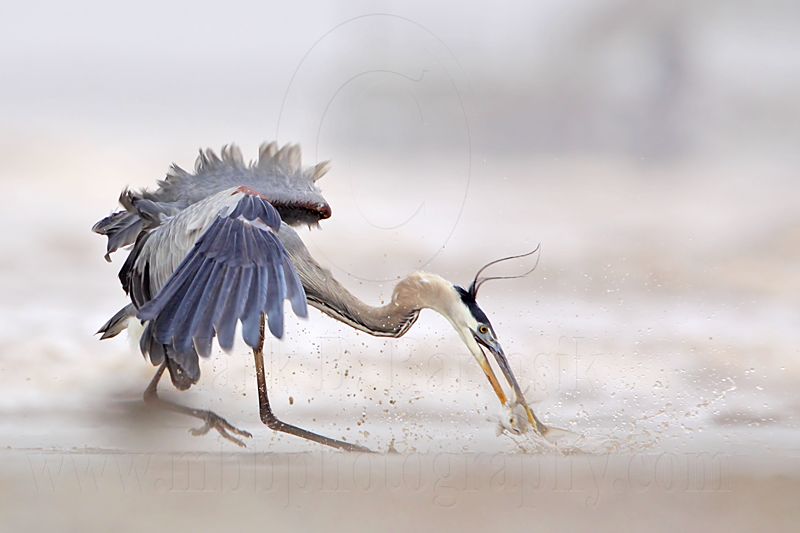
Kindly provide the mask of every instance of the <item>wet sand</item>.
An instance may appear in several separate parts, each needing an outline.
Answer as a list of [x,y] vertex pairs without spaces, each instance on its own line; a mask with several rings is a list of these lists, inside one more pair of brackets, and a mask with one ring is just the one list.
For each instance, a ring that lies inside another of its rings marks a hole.
[[0,451],[4,497],[0,505],[5,530],[55,529],[61,531],[140,531],[145,529],[215,531],[221,528],[372,531],[443,530],[485,531],[498,528],[513,531],[546,529],[608,531],[631,530],[666,531],[794,531],[800,515],[796,502],[800,484],[798,468],[773,459],[722,456],[713,454],[645,454],[605,456],[546,456],[453,453],[409,455],[363,455],[332,453],[173,453],[124,453],[99,450],[50,451],[38,450]]

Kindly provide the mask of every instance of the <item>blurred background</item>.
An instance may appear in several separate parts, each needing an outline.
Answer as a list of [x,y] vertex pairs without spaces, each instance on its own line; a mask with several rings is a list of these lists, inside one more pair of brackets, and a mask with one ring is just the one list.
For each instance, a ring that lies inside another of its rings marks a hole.
[[[270,390],[279,415],[291,422],[372,447],[407,454],[519,454],[525,462],[547,460],[576,467],[576,485],[594,477],[576,461],[597,456],[623,461],[615,471],[630,484],[631,469],[624,457],[669,457],[673,476],[694,480],[693,453],[715,458],[709,502],[729,509],[724,518],[695,509],[707,529],[744,527],[756,507],[771,514],[774,528],[791,524],[791,493],[797,494],[800,342],[800,222],[798,172],[800,165],[800,4],[788,0],[675,2],[549,1],[482,4],[411,2],[210,3],[6,2],[0,20],[0,177],[5,198],[0,213],[0,409],[1,487],[29,494],[46,486],[73,496],[76,478],[112,457],[157,453],[153,477],[175,479],[174,453],[198,465],[247,458],[215,435],[195,438],[185,432],[195,421],[146,413],[139,398],[154,370],[121,338],[101,343],[91,334],[126,301],[115,276],[125,252],[103,262],[105,241],[89,231],[92,224],[113,210],[122,187],[153,187],[172,162],[191,169],[197,149],[237,142],[248,160],[263,140],[302,143],[305,164],[332,159],[332,171],[319,183],[334,212],[319,230],[301,232],[313,254],[358,296],[376,303],[390,297],[395,280],[416,269],[429,270],[464,286],[487,261],[543,245],[538,269],[525,279],[490,283],[482,291],[480,303],[492,320],[518,377],[544,420],[582,435],[565,457],[495,432],[498,407],[485,379],[444,319],[427,312],[402,340],[381,340],[357,333],[319,314],[288,324],[286,339],[270,345]],[[258,420],[252,363],[245,348],[205,361],[201,383],[179,399],[196,407],[209,407],[255,434],[245,454],[322,453],[312,445],[270,432]],[[655,482],[636,494],[655,512],[682,499],[658,499],[664,464],[644,462],[633,469]],[[118,482],[100,477],[94,488],[118,490]],[[372,508],[384,510],[386,492],[376,491]],[[357,510],[358,501],[344,499],[338,505]],[[508,266],[505,274],[528,270],[521,264]],[[480,489],[487,470],[476,466]],[[767,497],[750,498],[755,486]]]

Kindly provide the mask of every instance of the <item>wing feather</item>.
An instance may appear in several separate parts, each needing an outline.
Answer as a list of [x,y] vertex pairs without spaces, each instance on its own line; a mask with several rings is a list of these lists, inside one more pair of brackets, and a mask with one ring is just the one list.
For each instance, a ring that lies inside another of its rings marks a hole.
[[225,351],[230,351],[233,347],[235,332],[235,327],[242,310],[240,296],[240,288],[244,282],[245,275],[242,269],[235,269],[237,270],[225,280],[231,280],[229,287],[226,287],[227,295],[223,304],[215,309],[213,320],[214,328],[218,336],[218,342],[221,348]]
[[[299,316],[307,316],[305,295],[296,270],[277,233],[282,221],[276,210],[260,196],[237,190],[217,194],[208,201],[192,206],[153,231],[147,238],[147,245],[137,246],[139,256],[132,265],[126,265],[128,278],[126,285],[138,310],[137,317],[148,324],[139,347],[154,363],[169,358],[193,381],[199,377],[198,356],[209,357],[214,337],[224,351],[232,349],[237,323],[242,322],[242,337],[248,345],[255,348],[261,341],[262,317],[266,316],[271,334],[280,339],[284,331],[283,301],[289,298],[293,311]],[[169,250],[179,253],[181,246],[191,246],[173,272],[164,274],[172,259],[164,251],[164,246],[173,246]],[[190,228],[201,227],[200,236],[194,243],[185,242]],[[209,217],[202,210],[214,210],[216,214]],[[167,281],[158,288],[160,276]],[[156,290],[154,297],[148,298],[150,290]]]
[[[316,185],[317,180],[327,172],[329,166],[326,161],[304,169],[301,163],[301,154],[298,146],[285,146],[279,150],[274,142],[260,147],[258,161],[245,165],[240,149],[234,145],[223,147],[220,157],[211,150],[200,150],[193,175],[174,164],[164,180],[159,181],[157,189],[137,191],[124,190],[118,199],[124,210],[113,213],[95,224],[91,230],[108,238],[106,260],[116,250],[133,243],[145,232],[192,205],[220,192],[236,186],[245,186],[267,196],[280,213],[287,224],[313,224],[331,216],[330,208]],[[249,199],[242,206],[245,218],[252,220],[253,213],[263,213],[256,200]],[[271,226],[271,221],[264,221]]]

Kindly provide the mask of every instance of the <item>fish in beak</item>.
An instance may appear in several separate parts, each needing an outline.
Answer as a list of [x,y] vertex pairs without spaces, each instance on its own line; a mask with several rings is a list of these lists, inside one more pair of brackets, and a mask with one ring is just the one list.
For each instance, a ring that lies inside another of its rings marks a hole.
[[[522,391],[511,369],[505,354],[487,317],[477,304],[471,293],[459,287],[455,287],[466,309],[464,324],[458,329],[462,339],[483,370],[501,404],[513,410],[515,406],[520,405],[524,409],[529,423],[536,433],[543,436],[550,430],[537,418],[525,399]],[[513,400],[510,401],[498,379],[483,349],[485,348],[491,353],[510,387],[513,394]]]
[[[475,335],[475,339],[479,346],[478,348],[481,352],[481,356],[478,361],[485,361],[485,364],[481,363],[481,367],[492,385],[501,403],[505,406],[513,408],[515,404],[521,405],[524,409],[529,423],[536,433],[543,436],[547,433],[548,429],[535,415],[533,411],[528,404],[520,387],[511,369],[507,359],[501,346],[497,340],[493,338],[487,341],[483,336]],[[490,351],[514,394],[514,404],[509,404],[497,379],[483,351],[482,346]]]

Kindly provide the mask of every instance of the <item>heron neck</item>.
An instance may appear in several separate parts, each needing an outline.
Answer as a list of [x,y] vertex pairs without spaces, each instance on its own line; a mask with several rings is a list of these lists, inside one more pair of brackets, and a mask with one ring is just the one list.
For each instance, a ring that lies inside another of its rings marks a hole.
[[367,304],[354,295],[329,274],[324,285],[314,284],[311,291],[305,284],[308,303],[332,317],[355,328],[375,336],[399,337],[405,334],[416,321],[420,310],[425,307],[424,302],[406,297],[404,289],[411,281],[411,276],[400,281],[395,288],[391,301],[384,305],[374,306]]
[[443,313],[442,302],[454,298],[447,291],[454,292],[452,285],[441,277],[432,274],[417,272],[399,281],[395,287],[390,302],[384,305],[374,306],[367,304],[354,295],[337,281],[330,271],[320,266],[310,254],[302,241],[294,230],[286,224],[282,224],[279,234],[300,277],[309,304],[334,318],[355,328],[376,336],[400,337],[407,332],[417,319],[421,308],[431,308]]

